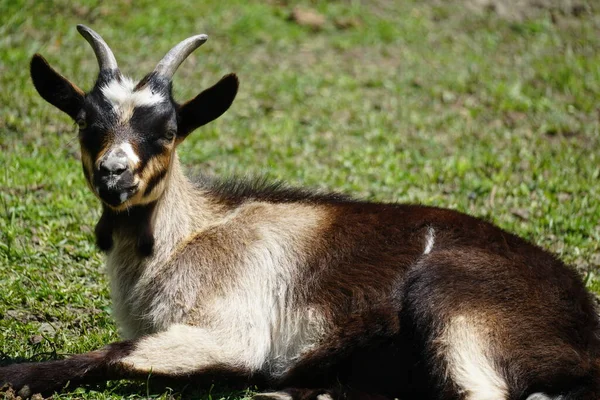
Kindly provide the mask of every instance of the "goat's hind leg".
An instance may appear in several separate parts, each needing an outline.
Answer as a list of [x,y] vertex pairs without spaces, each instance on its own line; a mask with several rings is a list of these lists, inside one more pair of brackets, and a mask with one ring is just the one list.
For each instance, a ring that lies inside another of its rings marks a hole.
[[254,400],[392,400],[380,394],[374,394],[362,392],[362,391],[340,388],[328,390],[308,388],[291,388],[274,392],[259,393],[251,398]]
[[201,328],[181,325],[175,325],[167,331],[128,341],[114,343],[102,349],[74,356],[61,360],[43,362],[15,364],[0,368],[0,387],[10,385],[22,398],[37,393],[50,393],[64,387],[67,383],[74,384],[98,383],[113,379],[143,379],[149,376],[160,379],[185,379],[196,384],[209,383],[213,378],[230,385],[260,383],[260,375],[251,373],[254,369],[249,366],[247,355],[241,354],[232,346],[219,342],[214,335]]

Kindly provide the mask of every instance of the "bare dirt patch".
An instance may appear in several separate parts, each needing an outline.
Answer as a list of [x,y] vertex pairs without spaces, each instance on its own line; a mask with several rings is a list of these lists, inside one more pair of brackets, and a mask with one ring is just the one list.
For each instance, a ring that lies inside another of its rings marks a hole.
[[594,11],[591,2],[583,0],[461,0],[469,9],[479,13],[492,12],[505,19],[519,21],[537,17],[546,13],[551,13],[551,15],[558,15],[578,17],[583,17],[590,14]]

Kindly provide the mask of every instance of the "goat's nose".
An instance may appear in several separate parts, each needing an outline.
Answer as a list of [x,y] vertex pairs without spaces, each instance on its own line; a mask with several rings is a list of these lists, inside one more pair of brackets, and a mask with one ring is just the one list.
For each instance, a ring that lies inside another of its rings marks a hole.
[[104,176],[109,175],[119,176],[125,172],[128,168],[127,158],[125,152],[120,151],[109,155],[99,163],[99,170],[100,174]]

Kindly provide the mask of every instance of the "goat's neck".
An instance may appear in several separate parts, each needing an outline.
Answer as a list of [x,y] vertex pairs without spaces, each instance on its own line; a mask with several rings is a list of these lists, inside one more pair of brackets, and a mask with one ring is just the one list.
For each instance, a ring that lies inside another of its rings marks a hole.
[[213,208],[210,200],[202,190],[194,186],[183,173],[177,155],[174,154],[166,188],[163,195],[157,202],[151,222],[157,244],[165,251],[164,246],[176,246],[179,242],[210,223],[215,219],[217,214]]
[[128,247],[134,244],[139,254],[145,257],[153,255],[155,257],[168,256],[179,243],[194,232],[211,223],[216,216],[210,201],[201,189],[196,188],[183,173],[176,154],[174,154],[167,178],[166,187],[161,197],[154,203],[133,207],[126,211],[117,214],[105,208],[101,218],[96,228],[96,234],[99,247],[105,250],[109,250],[114,246],[124,245]]

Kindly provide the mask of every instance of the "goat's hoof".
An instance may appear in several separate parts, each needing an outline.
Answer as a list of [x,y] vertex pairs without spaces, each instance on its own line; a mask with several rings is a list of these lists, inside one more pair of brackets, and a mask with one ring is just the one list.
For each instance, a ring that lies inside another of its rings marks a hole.
[[4,384],[0,389],[0,393],[4,396],[3,399],[28,399],[30,398],[35,400],[40,399],[44,399],[39,394],[31,396],[33,395],[28,385],[23,385],[17,392],[10,384]]
[[257,394],[252,397],[253,400],[334,400],[334,397],[325,390],[303,389],[297,389],[287,389],[283,391],[261,393]]
[[257,394],[252,397],[252,400],[293,400],[293,397],[287,393],[283,392],[264,392],[266,393],[261,393]]
[[564,397],[559,395],[555,397],[549,396],[543,393],[534,393],[530,395],[529,395],[526,400],[562,400],[565,398]]
[[0,368],[0,392],[4,397],[0,396],[0,398],[9,399],[27,399],[38,400],[43,398],[40,393],[45,387],[37,385],[39,381],[37,372],[33,363],[25,363],[23,364],[13,364]]

